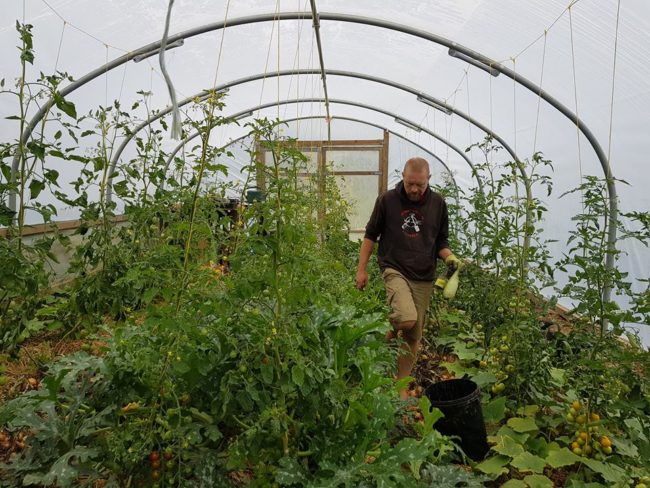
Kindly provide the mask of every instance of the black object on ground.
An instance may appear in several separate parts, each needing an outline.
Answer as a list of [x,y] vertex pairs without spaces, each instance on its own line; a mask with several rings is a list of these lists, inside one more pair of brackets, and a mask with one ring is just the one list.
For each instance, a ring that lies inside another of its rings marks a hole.
[[424,392],[429,399],[432,406],[440,409],[445,416],[435,424],[436,430],[445,435],[459,436],[461,440],[460,445],[467,456],[475,461],[483,459],[489,450],[489,446],[487,442],[487,435],[480,402],[481,396],[481,391],[477,384],[468,379],[454,379],[431,384]]

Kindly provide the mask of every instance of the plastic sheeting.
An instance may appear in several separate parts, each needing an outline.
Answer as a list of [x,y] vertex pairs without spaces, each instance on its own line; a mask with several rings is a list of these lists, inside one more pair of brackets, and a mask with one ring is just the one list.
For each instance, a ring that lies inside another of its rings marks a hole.
[[[646,161],[650,150],[650,3],[646,0],[526,0],[436,0],[368,1],[317,0],[318,12],[359,15],[402,24],[442,36],[500,62],[535,83],[579,115],[609,156],[614,176],[630,183],[618,185],[621,210],[650,210],[650,172]],[[539,150],[554,163],[554,195],[549,200],[549,216],[545,224],[546,237],[560,240],[551,250],[559,257],[572,224],[570,217],[580,209],[578,198],[556,198],[579,184],[581,176],[603,173],[594,152],[575,125],[539,97],[502,75],[495,77],[448,55],[447,48],[404,33],[356,23],[320,20],[325,68],[368,74],[397,82],[436,97],[472,116],[503,137],[523,160]],[[319,75],[273,77],[275,71],[319,68],[308,0],[247,0],[216,2],[212,0],[176,0],[169,35],[210,23],[275,12],[305,12],[306,19],[234,26],[184,40],[186,45],[167,52],[167,66],[180,98],[242,77],[267,73],[267,78],[231,88],[226,101],[228,115],[260,104],[296,98],[318,98],[324,95]],[[93,2],[86,0],[4,0],[0,8],[0,64],[3,78],[13,80],[19,76],[16,19],[34,25],[36,59],[27,76],[61,70],[77,78],[119,56],[161,38],[167,2],[160,0]],[[373,105],[423,125],[463,149],[484,137],[482,131],[456,116],[448,116],[417,101],[415,95],[365,80],[330,75],[327,80],[330,97]],[[140,63],[130,62],[69,95],[80,114],[118,98],[126,108],[138,97],[137,90],[151,90],[150,107],[166,107],[170,100],[154,56]],[[332,115],[363,119],[390,129],[433,151],[456,172],[456,181],[466,188],[473,184],[467,164],[439,140],[396,123],[393,118],[371,110],[332,103]],[[628,254],[621,266],[635,278],[650,277],[650,253],[643,245],[621,245]],[[325,115],[323,103],[284,104],[255,114],[286,118]],[[15,100],[0,96],[0,134],[3,140],[17,138],[18,127],[3,118],[16,112]],[[321,121],[295,123],[291,130],[302,139],[326,138],[327,130]],[[244,128],[228,127],[215,130],[215,137],[224,141],[244,135]],[[394,172],[408,155],[391,151],[389,166]],[[133,148],[126,148],[124,161],[133,156]],[[349,130],[368,131],[346,122]],[[473,150],[468,154],[472,160],[480,156]],[[145,117],[142,107],[135,115]],[[412,153],[420,151],[406,143]]]

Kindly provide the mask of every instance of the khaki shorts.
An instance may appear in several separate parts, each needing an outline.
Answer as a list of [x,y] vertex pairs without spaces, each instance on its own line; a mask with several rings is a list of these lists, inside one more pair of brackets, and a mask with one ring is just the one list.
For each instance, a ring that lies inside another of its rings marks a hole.
[[391,310],[389,317],[391,324],[396,324],[409,321],[416,321],[416,325],[409,330],[403,332],[405,338],[420,341],[429,306],[433,287],[433,282],[427,281],[416,281],[408,279],[397,270],[390,268],[386,268],[382,274],[386,290],[388,304]]

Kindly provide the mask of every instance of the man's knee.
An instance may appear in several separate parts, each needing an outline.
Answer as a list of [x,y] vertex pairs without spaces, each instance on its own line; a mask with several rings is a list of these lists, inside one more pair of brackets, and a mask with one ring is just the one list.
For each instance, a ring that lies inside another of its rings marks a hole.
[[416,325],[417,321],[415,320],[410,320],[412,321],[394,322],[392,324],[395,331],[401,331],[405,332],[410,330]]

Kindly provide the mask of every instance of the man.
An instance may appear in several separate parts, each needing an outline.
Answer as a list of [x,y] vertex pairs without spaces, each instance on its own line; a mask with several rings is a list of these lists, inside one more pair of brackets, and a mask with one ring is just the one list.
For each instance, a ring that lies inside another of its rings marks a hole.
[[[429,188],[430,175],[428,162],[424,158],[415,157],[407,160],[402,174],[403,180],[392,190],[388,191],[377,198],[372,215],[369,220],[361,248],[356,280],[357,289],[363,290],[368,282],[367,265],[375,243],[379,238],[378,260],[385,286],[388,301],[391,311],[389,317],[393,330],[386,336],[390,340],[401,336],[405,342],[397,361],[397,380],[411,375],[420,346],[420,342],[433,287],[437,258],[443,259],[447,264],[459,262],[448,247],[448,214],[446,204],[442,196]],[[405,389],[400,392],[400,398],[406,399],[409,392]]]

